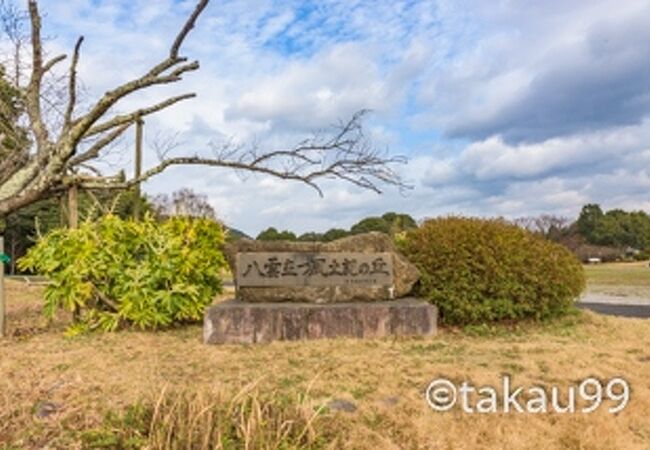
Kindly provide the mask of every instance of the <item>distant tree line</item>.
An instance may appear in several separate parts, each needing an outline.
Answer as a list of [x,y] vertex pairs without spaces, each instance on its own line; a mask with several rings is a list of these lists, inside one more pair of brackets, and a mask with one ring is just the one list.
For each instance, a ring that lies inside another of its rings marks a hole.
[[[604,212],[598,204],[588,204],[583,207],[577,220],[547,214],[534,217],[524,217],[513,220],[516,224],[548,239],[563,244],[571,250],[583,261],[596,256],[605,261],[627,257],[641,259],[650,258],[650,215],[643,211],[625,211],[619,208]],[[55,196],[37,202],[7,216],[5,223],[5,251],[12,259],[7,269],[11,274],[16,272],[15,262],[33,245],[38,237],[57,227],[67,226],[67,204]],[[270,227],[259,233],[256,239],[266,241],[282,240],[293,241],[313,241],[328,242],[348,236],[373,231],[382,232],[392,236],[417,227],[416,221],[408,214],[389,212],[380,216],[366,217],[347,229],[333,228],[323,232],[308,232],[298,235],[291,231]],[[165,194],[141,198],[142,211],[162,220],[174,216],[187,216],[207,218],[218,221],[217,214],[205,195],[195,193],[190,189],[182,189],[171,194]],[[121,191],[84,191],[79,193],[79,208],[81,220],[98,217],[109,211],[122,218],[132,217],[136,198],[133,190]],[[224,225],[227,230],[227,241],[250,237],[241,231]]]
[[374,216],[365,218],[356,223],[348,230],[340,228],[333,228],[323,233],[313,232],[307,232],[297,236],[293,231],[285,230],[279,231],[274,227],[270,227],[259,233],[256,239],[263,241],[274,241],[278,240],[297,241],[313,241],[328,242],[348,236],[374,231],[381,232],[394,236],[398,233],[418,227],[416,222],[409,214],[401,214],[393,212],[389,212],[381,216]]
[[[650,215],[643,211],[627,211],[616,209],[604,212],[598,204],[588,204],[583,207],[577,220],[550,214],[545,214],[532,217],[522,217],[512,220],[515,224],[547,239],[564,245],[574,252],[583,261],[595,257],[604,261],[615,260],[623,258],[644,259],[650,258]],[[403,231],[417,227],[417,223],[410,215],[390,212],[383,215],[364,218],[348,229],[333,228],[323,233],[309,232],[298,235],[289,230],[279,230],[274,227],[269,227],[258,234],[256,240],[269,241],[283,240],[292,241],[314,241],[329,242],[343,237],[371,231],[379,231],[393,236]]]
[[565,245],[575,253],[582,260],[595,257],[605,261],[624,258],[643,259],[650,258],[650,215],[643,211],[625,211],[621,209],[614,209],[604,212],[599,204],[585,204],[577,220],[573,222],[567,218],[550,215],[543,215],[536,217],[527,217],[516,219],[515,223],[533,232]]
[[591,244],[620,247],[625,246],[637,249],[650,249],[650,215],[643,211],[637,211],[627,212],[621,209],[615,209],[603,212],[599,205],[595,204],[584,205],[577,223],[577,227],[580,234]]

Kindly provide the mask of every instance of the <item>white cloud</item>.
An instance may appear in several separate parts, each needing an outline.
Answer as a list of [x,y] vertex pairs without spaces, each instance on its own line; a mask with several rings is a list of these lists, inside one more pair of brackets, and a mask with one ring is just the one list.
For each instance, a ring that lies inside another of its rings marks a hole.
[[580,171],[610,160],[621,160],[626,155],[636,153],[647,148],[650,141],[650,119],[637,126],[620,127],[591,133],[583,133],[567,137],[550,139],[534,144],[506,144],[500,136],[495,136],[471,144],[460,154],[459,163],[465,172],[481,180],[536,177],[556,171]]
[[345,44],[334,47],[325,53],[316,55],[308,61],[291,62],[277,73],[258,81],[252,89],[244,93],[226,112],[226,117],[234,121],[241,118],[270,122],[279,127],[307,131],[330,124],[359,110],[368,108],[380,111],[390,107],[391,103],[390,93],[385,81],[381,79],[377,65],[369,51],[361,46],[352,44]]
[[610,126],[634,125],[644,118],[650,107],[650,55],[644,45],[650,36],[647,24],[650,17],[648,2],[631,0],[627,2],[599,1],[584,3],[526,2],[480,3],[473,10],[473,23],[482,29],[478,37],[466,43],[466,47],[450,57],[450,62],[429,74],[419,98],[423,107],[416,116],[416,123],[422,126],[441,126],[448,135],[482,139],[498,134],[508,141],[536,142],[586,131],[595,131]]
[[[295,144],[309,132],[332,124],[363,107],[375,110],[365,129],[379,147],[413,157],[407,166],[398,168],[416,187],[405,198],[390,188],[381,197],[341,183],[326,182],[323,200],[308,186],[257,176],[244,177],[227,170],[175,168],[146,184],[147,192],[171,191],[185,185],[206,194],[224,220],[253,234],[269,225],[303,231],[349,226],[362,217],[391,210],[408,212],[419,218],[438,214],[519,215],[546,212],[575,215],[584,202],[598,201],[609,207],[648,208],[650,148],[650,55],[647,51],[649,9],[646,1],[536,2],[326,0],[321,2],[229,0],[211,3],[184,45],[184,55],[201,60],[201,69],[181,81],[121,102],[115,110],[125,111],[183,92],[196,92],[199,96],[147,119],[145,134],[150,144],[157,134],[178,135],[179,152],[209,154],[208,141],[257,142],[266,149]],[[71,48],[77,35],[86,35],[79,72],[89,101],[121,82],[139,75],[166,55],[169,44],[195,2],[166,0],[68,1],[41,0],[51,54]],[[130,138],[121,144],[127,153],[121,164],[130,167]],[[156,162],[150,148],[145,160],[148,166]]]

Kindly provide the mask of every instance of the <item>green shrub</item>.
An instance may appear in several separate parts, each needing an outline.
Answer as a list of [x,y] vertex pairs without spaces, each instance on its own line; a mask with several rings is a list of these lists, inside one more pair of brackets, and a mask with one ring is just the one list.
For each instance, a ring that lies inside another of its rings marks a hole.
[[73,334],[97,328],[110,332],[122,326],[132,325],[142,329],[154,329],[180,322],[198,320],[202,317],[204,309],[222,289],[220,274],[226,264],[221,248],[225,236],[220,225],[207,219],[173,218],[159,224],[149,216],[139,223],[109,215],[95,222],[86,221],[77,229],[57,229],[43,237],[19,262],[20,269],[35,271],[49,278],[50,282],[45,292],[45,315],[51,318],[58,308],[79,312],[79,320],[69,331]]
[[400,238],[398,243],[404,253],[422,272],[417,292],[439,307],[443,321],[450,324],[477,324],[498,321],[529,318],[544,319],[560,315],[571,309],[574,300],[585,288],[585,277],[581,264],[568,249],[501,220],[487,220],[456,217],[429,220]]
[[633,256],[633,259],[637,261],[644,261],[650,259],[650,249],[644,249],[638,253]]

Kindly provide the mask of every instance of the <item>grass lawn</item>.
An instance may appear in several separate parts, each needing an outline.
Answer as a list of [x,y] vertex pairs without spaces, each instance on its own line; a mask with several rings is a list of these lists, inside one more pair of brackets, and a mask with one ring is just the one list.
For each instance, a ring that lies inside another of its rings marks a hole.
[[613,263],[586,265],[585,268],[588,280],[588,289],[593,292],[621,296],[633,296],[650,298],[650,268],[647,261],[640,262],[620,263]]
[[[70,339],[63,336],[66,318],[62,317],[47,328],[40,315],[41,288],[10,280],[7,285],[9,337],[0,341],[0,448],[46,448],[137,447],[145,444],[152,448],[185,448],[190,441],[198,448],[208,448],[196,435],[207,430],[219,434],[223,448],[273,448],[284,442],[291,447],[371,449],[409,448],[516,449],[650,449],[650,320],[605,317],[585,312],[548,324],[531,324],[517,328],[442,329],[435,338],[363,340],[342,339],[249,346],[206,346],[201,343],[201,326],[195,325],[158,333],[128,332],[89,335]],[[621,412],[612,416],[603,406],[591,414],[466,414],[456,408],[446,413],[431,411],[422,394],[433,378],[444,377],[459,383],[466,379],[476,385],[500,386],[503,374],[510,374],[515,385],[529,387],[535,385],[565,389],[592,375],[604,381],[619,375],[629,381],[632,391],[630,404]],[[616,286],[616,278],[650,288],[638,266],[601,266],[588,267],[590,286]],[[321,407],[334,399],[348,401],[357,408],[352,412]],[[222,421],[218,431],[209,428],[217,421]]]

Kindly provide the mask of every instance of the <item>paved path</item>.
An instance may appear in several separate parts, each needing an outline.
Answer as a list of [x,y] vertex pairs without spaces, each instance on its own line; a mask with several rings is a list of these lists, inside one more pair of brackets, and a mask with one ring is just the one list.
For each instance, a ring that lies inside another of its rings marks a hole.
[[588,292],[578,301],[578,307],[591,310],[601,314],[629,317],[644,318],[650,318],[650,298],[638,297],[616,296],[604,294]]

